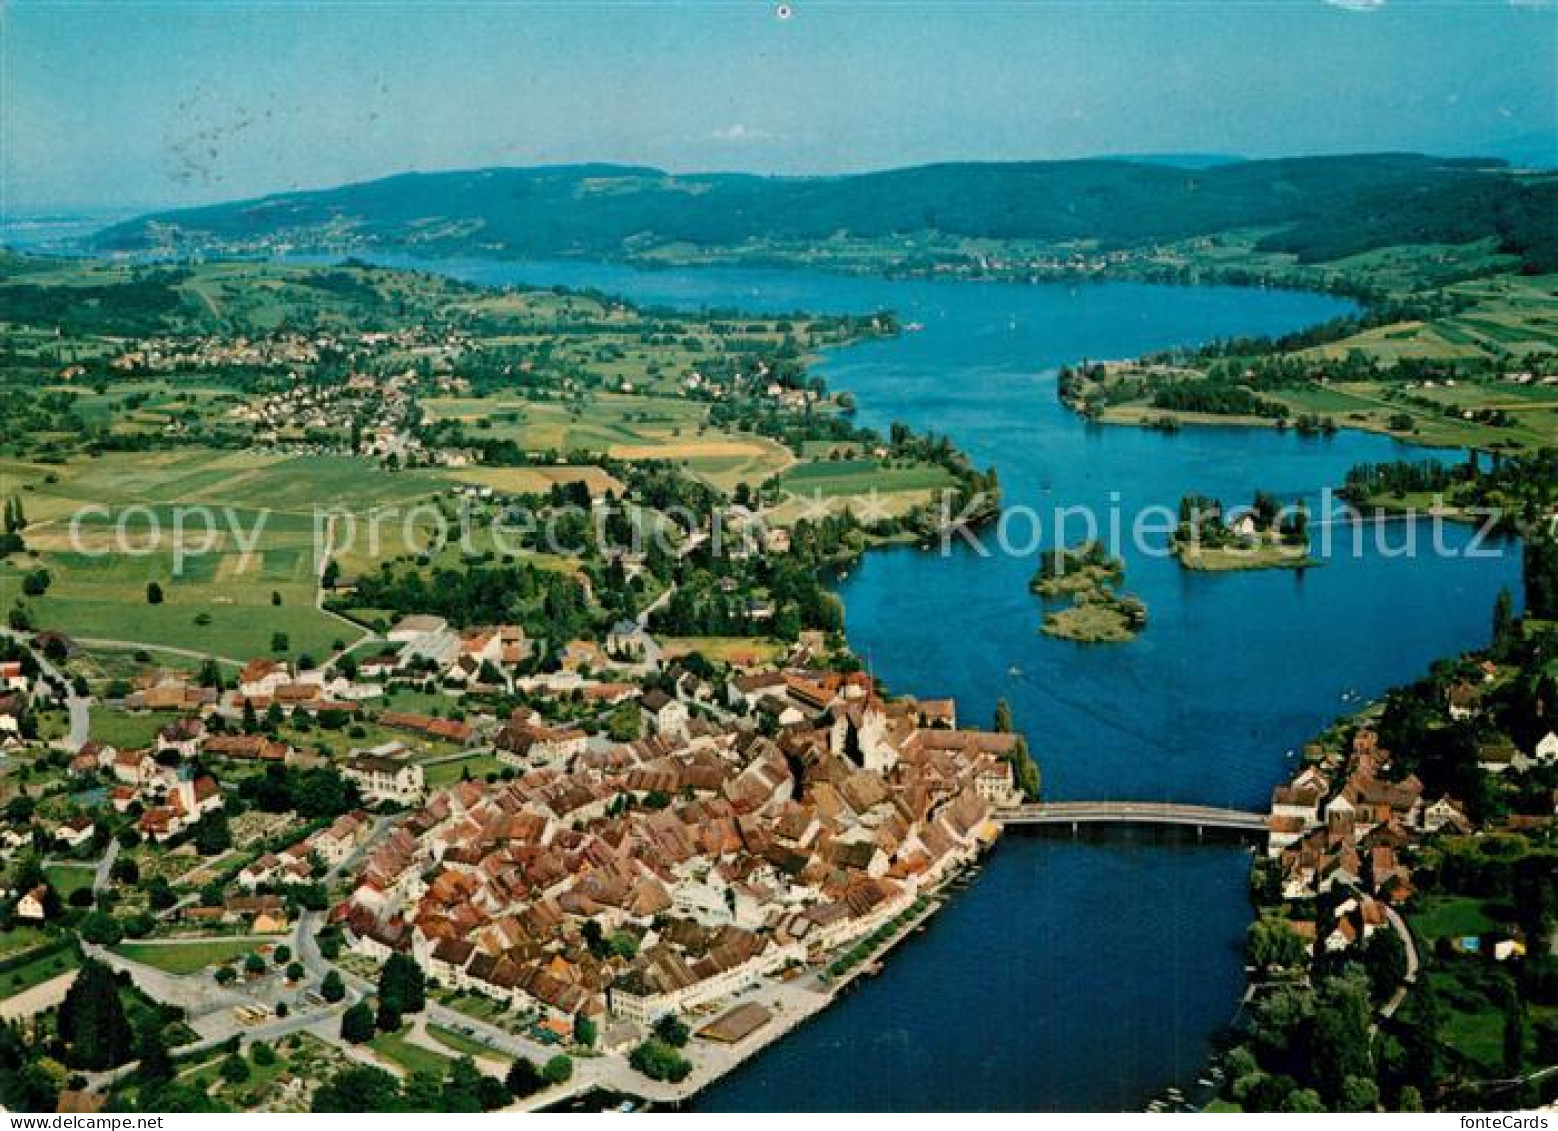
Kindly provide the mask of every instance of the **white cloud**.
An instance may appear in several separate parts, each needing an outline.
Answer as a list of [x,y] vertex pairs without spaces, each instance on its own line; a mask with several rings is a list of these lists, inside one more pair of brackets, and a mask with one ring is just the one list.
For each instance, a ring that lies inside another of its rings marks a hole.
[[768,140],[773,136],[765,131],[748,126],[742,123],[737,123],[727,127],[714,130],[710,136],[714,140],[730,142],[742,142]]
[[1384,7],[1385,0],[1323,0],[1327,5],[1355,12],[1369,12]]

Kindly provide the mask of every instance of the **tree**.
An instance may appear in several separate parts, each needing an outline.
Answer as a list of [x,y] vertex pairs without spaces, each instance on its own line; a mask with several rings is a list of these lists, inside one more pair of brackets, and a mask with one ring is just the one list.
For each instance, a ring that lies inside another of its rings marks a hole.
[[1367,979],[1360,975],[1349,973],[1330,978],[1321,985],[1312,1025],[1312,1067],[1317,1089],[1332,1107],[1339,1107],[1347,1097],[1347,1083],[1352,1077],[1372,1081],[1373,1075],[1369,1044],[1369,1025],[1371,1014]]
[[482,1111],[492,1111],[507,1106],[512,1100],[505,1083],[482,1073],[477,1085],[478,1102]]
[[1365,1077],[1354,1076],[1347,1078],[1344,1082],[1339,1106],[1340,1110],[1350,1112],[1374,1112],[1379,1104],[1379,1089],[1373,1080]]
[[666,1014],[657,1020],[654,1025],[654,1033],[660,1040],[673,1047],[680,1048],[686,1045],[690,1037],[690,1027],[674,1014]]
[[250,1048],[250,1058],[255,1065],[262,1067],[268,1067],[276,1063],[276,1054],[270,1045],[264,1042],[257,1042]]
[[289,982],[296,983],[300,981],[305,977],[306,971],[302,963],[294,961],[288,964],[285,969],[285,976]]
[[1502,658],[1507,657],[1516,642],[1516,624],[1511,593],[1507,587],[1500,589],[1495,601],[1493,615],[1491,649],[1495,657]]
[[220,1074],[225,1081],[232,1085],[238,1085],[244,1083],[250,1078],[251,1070],[249,1063],[241,1056],[235,1053],[226,1057],[220,1065]]
[[340,1071],[316,1090],[311,1105],[311,1110],[316,1113],[385,1112],[396,1110],[399,1105],[400,1093],[395,1077],[382,1069],[364,1066],[355,1066]]
[[415,960],[405,954],[395,953],[387,960],[380,974],[378,989],[381,1006],[398,1014],[421,1012],[425,1005],[425,982],[423,972]]
[[1306,1088],[1295,1090],[1288,1095],[1281,1106],[1282,1111],[1288,1113],[1322,1113],[1326,1111],[1325,1106],[1318,1093],[1311,1089]]
[[161,605],[164,601],[164,593],[162,588],[158,583],[153,581],[148,583],[145,590],[147,603],[151,605]]
[[325,976],[321,984],[321,993],[325,1000],[331,1003],[337,1003],[344,999],[346,992],[344,982],[338,971],[332,969]]
[[111,970],[100,962],[85,960],[59,1009],[58,1030],[60,1038],[67,1046],[66,1060],[71,1067],[91,1071],[101,1071],[119,1066],[131,1060],[132,1033],[119,996],[117,980]]
[[380,1033],[398,1033],[406,1020],[400,1015],[400,1011],[388,1002],[381,1000],[379,1004],[379,1010],[374,1019],[374,1024],[378,1026]]
[[1503,1065],[1506,1075],[1513,1077],[1521,1074],[1525,1059],[1525,1048],[1528,1024],[1527,1009],[1518,993],[1512,988],[1506,993],[1503,1034]]
[[1251,964],[1259,968],[1296,966],[1304,961],[1309,950],[1303,939],[1289,928],[1285,920],[1269,916],[1263,916],[1251,924],[1248,933],[1247,949]]
[[544,1085],[544,1079],[534,1063],[528,1057],[520,1056],[514,1060],[505,1077],[505,1083],[510,1093],[517,1098],[525,1098],[540,1090]]
[[1542,533],[1539,527],[1531,530],[1524,545],[1523,558],[1523,578],[1526,598],[1525,607],[1528,616],[1546,619],[1558,619],[1558,536]]
[[1003,697],[998,699],[994,714],[993,729],[999,733],[1011,733],[1014,729],[1013,715],[1008,700]]
[[559,1054],[548,1060],[541,1070],[542,1077],[548,1085],[553,1086],[566,1082],[572,1076],[573,1066],[571,1058],[564,1054]]
[[341,1030],[341,1038],[353,1044],[362,1044],[372,1039],[375,1033],[375,1017],[373,1009],[365,1002],[358,1002],[346,1010],[342,1015]]
[[573,1034],[575,1043],[586,1048],[593,1047],[598,1036],[598,1027],[595,1021],[582,1013],[576,1015],[574,1019]]
[[1405,1086],[1413,1088],[1420,1096],[1435,1096],[1444,1073],[1444,1062],[1440,1035],[1442,1020],[1436,992],[1431,979],[1422,978],[1406,1000],[1406,1007],[1400,1015],[1399,1040],[1402,1055],[1399,1070]]
[[244,959],[244,972],[252,976],[258,976],[264,974],[268,968],[266,961],[262,956],[256,953],[250,953]]
[[136,1053],[138,1064],[136,1074],[142,1085],[153,1085],[172,1080],[175,1075],[175,1068],[164,1037],[162,1026],[156,1023],[143,1025],[138,1035]]
[[481,1072],[469,1056],[462,1057],[449,1066],[449,1075],[438,1088],[438,1095],[435,1102],[437,1111],[468,1112],[472,1114],[481,1110]]
[[225,852],[232,847],[232,839],[226,815],[221,809],[205,814],[196,824],[193,833],[193,843],[197,851],[204,856],[215,856]]
[[1371,996],[1376,1003],[1382,1003],[1389,999],[1406,975],[1407,963],[1405,947],[1395,930],[1376,930],[1370,937],[1364,951],[1364,965],[1369,981]]
[[630,1057],[630,1063],[633,1068],[653,1080],[667,1080],[680,1083],[691,1072],[691,1065],[675,1048],[658,1039],[651,1039],[636,1047]]
[[116,919],[101,911],[92,911],[83,917],[78,927],[79,933],[85,941],[102,946],[112,946],[121,941],[124,933],[122,927]]

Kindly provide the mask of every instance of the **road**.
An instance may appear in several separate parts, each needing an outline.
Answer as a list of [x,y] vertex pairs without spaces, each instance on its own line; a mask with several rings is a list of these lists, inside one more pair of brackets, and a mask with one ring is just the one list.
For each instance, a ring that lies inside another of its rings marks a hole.
[[[44,676],[58,683],[66,689],[65,705],[69,715],[69,731],[63,742],[66,749],[72,753],[79,751],[90,738],[90,700],[84,697],[78,697],[70,678],[53,664],[39,649],[31,648]],[[0,629],[0,636],[32,646],[32,638],[27,634],[19,633],[9,629]]]
[[0,1001],[0,1021],[10,1021],[26,1018],[55,1007],[63,1001],[68,990],[78,975],[77,971],[71,970]]
[[181,1007],[185,1010],[193,1028],[204,1018],[216,1014],[230,1015],[232,1007],[253,1004],[253,999],[234,990],[222,987],[209,975],[173,975],[149,965],[133,961],[104,947],[82,940],[82,950],[89,957],[106,964],[112,969],[129,973],[136,985],[156,1000]]
[[337,517],[332,514],[327,519],[324,534],[324,544],[319,549],[316,560],[316,584],[315,605],[317,610],[358,634],[358,638],[327,663],[326,668],[332,668],[338,659],[364,643],[377,639],[377,635],[363,626],[325,607],[327,598],[324,583],[324,575],[332,559],[335,547]]
[[1201,828],[1223,828],[1254,832],[1265,832],[1267,820],[1266,814],[1190,804],[1142,802],[1081,801],[1072,802],[1028,804],[997,811],[994,818],[1004,825],[1051,825],[1105,823],[1171,825]]
[[1415,940],[1409,928],[1400,914],[1393,907],[1385,906],[1385,913],[1390,924],[1402,941],[1406,958],[1406,969],[1402,984],[1396,990],[1380,1010],[1381,1017],[1391,1018],[1407,996],[1412,986],[1416,983],[1420,964]]
[[120,850],[118,838],[110,838],[107,850],[97,866],[92,886],[93,893],[98,894],[106,891],[111,880],[112,869]]

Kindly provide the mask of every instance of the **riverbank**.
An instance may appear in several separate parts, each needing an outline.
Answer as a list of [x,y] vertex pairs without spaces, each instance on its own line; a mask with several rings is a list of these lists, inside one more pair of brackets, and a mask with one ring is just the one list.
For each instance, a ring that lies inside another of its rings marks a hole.
[[[716,1016],[737,1005],[756,1004],[766,1009],[771,1016],[761,1027],[729,1046],[697,1036],[710,1018],[700,1019],[693,1027],[693,1039],[699,1042],[690,1074],[680,1082],[654,1081],[635,1072],[630,1077],[614,1072],[609,1079],[589,1069],[595,1062],[587,1060],[572,1086],[560,1093],[554,1090],[519,1110],[548,1111],[568,1106],[596,1093],[661,1108],[678,1109],[724,1078],[749,1064],[769,1048],[836,1003],[862,979],[877,976],[887,955],[926,925],[948,902],[945,893],[963,883],[969,873],[976,870],[994,845],[918,899],[884,937],[876,940],[865,954],[853,955],[854,947],[839,947],[810,971],[791,980],[769,978],[723,1002]],[[851,959],[846,967],[833,974],[847,954]]]
[[1205,572],[1224,572],[1246,570],[1287,569],[1305,569],[1324,564],[1309,553],[1306,545],[1289,544],[1277,539],[1264,539],[1254,543],[1219,546],[1201,546],[1185,543],[1176,546],[1175,557],[1186,570]]

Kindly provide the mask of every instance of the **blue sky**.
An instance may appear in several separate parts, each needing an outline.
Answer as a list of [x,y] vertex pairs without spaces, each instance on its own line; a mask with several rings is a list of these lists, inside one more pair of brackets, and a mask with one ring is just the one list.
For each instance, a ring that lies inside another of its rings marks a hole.
[[0,0],[4,204],[7,209],[195,203],[359,180],[406,170],[604,160],[673,168],[826,173],[952,159],[1015,159],[1174,151],[1270,155],[1391,149],[1494,154],[1558,131],[1558,11],[1549,0],[1430,3],[1423,0],[1112,2],[791,3],[789,19],[761,0],[718,3],[286,2],[85,3]]

